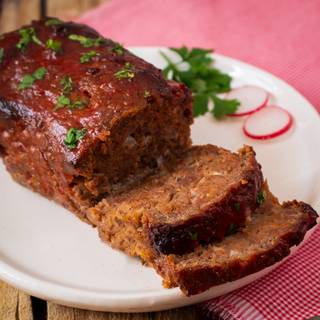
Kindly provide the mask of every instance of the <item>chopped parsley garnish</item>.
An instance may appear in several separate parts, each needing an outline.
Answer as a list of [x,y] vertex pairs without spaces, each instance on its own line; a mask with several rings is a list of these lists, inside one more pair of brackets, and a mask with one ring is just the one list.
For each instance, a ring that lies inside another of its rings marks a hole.
[[225,236],[228,236],[234,234],[237,230],[238,229],[236,225],[234,224],[230,224],[228,227],[227,231],[226,232]]
[[87,103],[83,101],[79,100],[79,99],[73,102],[69,96],[73,88],[72,85],[72,81],[71,77],[67,76],[65,76],[61,79],[60,84],[61,84],[63,93],[58,97],[56,105],[54,109],[53,110],[55,111],[62,108],[66,107],[69,109],[81,109],[86,106]]
[[135,73],[133,71],[133,65],[128,62],[126,62],[124,68],[121,69],[114,74],[117,79],[122,79],[126,78],[131,79],[135,76]]
[[65,76],[61,79],[60,84],[62,85],[63,89],[63,93],[66,94],[70,94],[70,93],[72,90],[72,81],[71,77],[67,76]]
[[35,28],[27,28],[19,30],[20,39],[16,46],[19,50],[25,50],[29,43],[33,42],[39,45],[43,45],[39,38],[38,38],[34,29]]
[[195,230],[195,232],[189,232],[189,235],[192,241],[193,239],[194,241],[198,239],[198,234]]
[[147,98],[151,96],[151,95],[150,91],[146,90],[144,92],[144,98]]
[[2,48],[0,48],[0,63],[2,63],[4,56],[4,49]]
[[124,53],[124,48],[120,43],[116,43],[114,47],[110,50],[113,52],[119,55],[123,55]]
[[240,204],[241,203],[236,202],[238,203],[234,203],[234,207],[236,211],[240,211],[240,207],[241,209]]
[[77,145],[80,140],[86,135],[87,130],[85,129],[80,129],[72,128],[70,129],[69,129],[64,140],[64,144],[66,145],[68,149],[74,149]]
[[57,40],[51,39],[51,38],[47,40],[46,44],[46,48],[53,50],[55,52],[60,52],[62,48],[61,46],[61,42]]
[[32,86],[36,80],[40,80],[44,78],[44,77],[47,72],[46,68],[42,67],[40,67],[32,74],[28,74],[24,76],[18,86],[18,89],[21,90],[32,87]]
[[56,18],[51,18],[53,19],[49,19],[45,22],[45,26],[50,26],[57,25],[62,23],[62,21]]
[[265,201],[266,197],[266,193],[265,191],[261,191],[257,194],[257,198],[256,200],[258,205],[262,205]]
[[83,63],[90,62],[92,58],[98,55],[99,54],[95,51],[93,50],[82,54],[80,58],[80,62]]
[[[189,49],[185,47],[179,48],[170,48],[170,50],[178,54],[180,59],[177,63],[172,61],[165,53],[161,52],[162,56],[167,61],[167,66],[163,69],[163,73],[166,78],[182,82],[192,90],[194,101],[193,113],[195,117],[211,112],[215,118],[220,119],[229,114],[234,113],[239,105],[238,100],[228,100],[217,97],[217,94],[226,92],[230,90],[231,78],[230,76],[213,67],[213,59],[211,55],[212,50],[208,49],[203,49],[197,48]],[[213,101],[214,107],[210,111],[208,103]]]
[[71,34],[70,36],[69,34],[69,39],[71,40],[80,42],[80,44],[84,47],[89,47],[98,46],[104,42],[103,38],[100,37],[96,38],[92,38],[86,37],[82,35]]

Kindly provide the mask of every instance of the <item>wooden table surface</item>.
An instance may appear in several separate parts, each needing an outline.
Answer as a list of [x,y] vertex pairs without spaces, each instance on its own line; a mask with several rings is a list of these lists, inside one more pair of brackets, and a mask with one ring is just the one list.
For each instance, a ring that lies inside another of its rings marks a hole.
[[[161,312],[138,314],[128,314],[97,312],[82,310],[63,306],[32,297],[0,281],[0,320],[99,320],[152,320],[192,320],[197,318],[195,307],[184,308]],[[23,24],[27,24],[33,19],[38,19],[41,15],[41,11],[46,10],[47,15],[59,17],[63,19],[71,19],[79,15],[89,9],[98,5],[105,0],[47,0],[44,7],[44,1],[38,0],[0,0],[0,34],[18,28]]]

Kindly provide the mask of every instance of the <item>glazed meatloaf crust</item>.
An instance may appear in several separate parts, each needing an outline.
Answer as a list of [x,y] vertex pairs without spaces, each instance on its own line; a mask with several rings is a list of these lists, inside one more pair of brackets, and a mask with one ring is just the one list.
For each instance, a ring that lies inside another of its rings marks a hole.
[[[101,237],[115,247],[125,251],[131,255],[139,256],[148,263],[154,251],[166,254],[181,254],[192,251],[199,244],[222,240],[230,227],[243,225],[258,205],[257,199],[261,190],[263,180],[260,165],[256,162],[255,154],[251,147],[245,146],[236,153],[211,145],[195,146],[183,153],[176,160],[156,174],[150,176],[135,186],[130,185],[130,190],[123,190],[118,194],[107,197],[92,209],[88,210],[88,218],[93,224],[98,226]],[[146,246],[136,245],[135,236],[143,241]]]
[[55,200],[84,218],[82,214],[85,208],[93,205],[112,190],[114,186],[133,175],[137,176],[150,173],[162,162],[174,157],[190,146],[190,125],[192,121],[191,93],[184,85],[164,80],[160,70],[124,49],[118,44],[109,39],[102,38],[97,32],[84,25],[62,22],[55,19],[48,19],[35,22],[17,31],[5,34],[0,39],[0,46],[3,57],[0,62],[0,151],[6,167],[16,181],[49,198]]
[[303,239],[307,231],[316,224],[317,214],[309,205],[302,202],[294,201],[286,202],[280,205],[277,199],[266,189],[265,193],[266,197],[265,203],[260,207],[247,225],[237,232],[227,237],[223,241],[206,246],[198,247],[191,253],[183,255],[159,255],[154,264],[155,268],[164,279],[166,287],[179,287],[188,296],[203,292],[213,286],[238,279],[268,267],[288,256],[292,247],[299,244]]

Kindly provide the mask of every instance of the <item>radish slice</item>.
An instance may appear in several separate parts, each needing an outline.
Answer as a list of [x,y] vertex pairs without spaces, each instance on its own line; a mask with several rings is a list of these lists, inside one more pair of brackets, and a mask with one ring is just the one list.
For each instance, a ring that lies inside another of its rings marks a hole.
[[244,133],[250,138],[259,139],[269,139],[274,138],[283,134],[290,129],[293,123],[293,118],[291,114],[283,108],[276,106],[268,106],[249,116],[244,123],[243,128]]
[[251,85],[247,85],[232,90],[226,94],[226,99],[230,100],[235,99],[240,102],[238,109],[235,113],[227,115],[230,116],[235,117],[248,115],[261,109],[266,106],[269,98],[269,93],[263,89],[259,87]]

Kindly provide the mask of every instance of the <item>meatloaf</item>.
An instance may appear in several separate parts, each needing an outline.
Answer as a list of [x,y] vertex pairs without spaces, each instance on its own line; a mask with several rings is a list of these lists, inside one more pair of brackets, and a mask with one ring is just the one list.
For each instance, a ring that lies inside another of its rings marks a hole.
[[[150,176],[135,186],[131,185],[129,190],[123,190],[104,199],[97,205],[88,211],[88,219],[98,227],[101,237],[115,247],[125,251],[131,255],[139,256],[148,263],[154,251],[166,254],[181,254],[192,251],[198,244],[222,240],[231,225],[236,226],[243,225],[257,206],[257,199],[261,190],[263,180],[260,165],[256,162],[255,154],[251,147],[245,146],[236,153],[211,145],[195,146],[183,153],[176,160],[156,174]],[[144,242],[145,246],[136,245],[135,237]]]
[[203,292],[213,286],[235,280],[256,272],[274,264],[289,255],[291,247],[299,244],[303,239],[307,231],[316,224],[317,214],[309,205],[302,202],[294,201],[285,202],[281,206],[278,201],[266,188],[264,192],[266,197],[264,204],[259,207],[249,223],[244,227],[220,242],[196,248],[192,253],[181,255],[159,255],[153,265],[160,275],[164,278],[164,282],[167,287],[179,287],[188,296]]
[[84,210],[93,205],[120,183],[133,175],[137,177],[146,175],[156,169],[160,163],[172,159],[190,146],[190,125],[193,121],[190,91],[182,84],[165,80],[159,69],[137,57],[112,40],[103,38],[95,31],[84,25],[51,19],[39,20],[19,30],[5,34],[0,39],[0,152],[6,167],[16,181],[49,198],[57,201],[85,219]]

